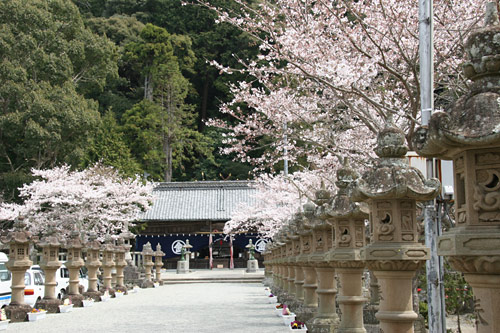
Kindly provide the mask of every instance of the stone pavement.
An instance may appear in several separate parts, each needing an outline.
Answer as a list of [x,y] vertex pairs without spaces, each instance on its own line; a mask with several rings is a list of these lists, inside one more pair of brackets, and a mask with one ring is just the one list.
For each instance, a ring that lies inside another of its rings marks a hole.
[[26,322],[9,324],[7,331],[28,333],[33,332],[107,332],[162,332],[173,333],[250,332],[273,333],[289,332],[289,330],[275,314],[272,305],[268,303],[262,283],[191,283],[166,285],[153,289],[142,289],[136,294],[132,294],[105,302],[95,303],[93,307],[85,308],[75,308],[72,313],[62,314],[50,314],[44,319],[37,322]]

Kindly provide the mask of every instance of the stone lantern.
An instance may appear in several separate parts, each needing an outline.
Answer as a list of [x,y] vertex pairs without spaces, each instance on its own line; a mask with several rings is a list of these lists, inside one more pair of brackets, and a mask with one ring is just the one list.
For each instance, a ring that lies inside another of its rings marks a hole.
[[287,256],[286,260],[288,273],[288,304],[291,310],[295,311],[300,306],[297,300],[296,287],[295,281],[296,279],[295,271],[296,264],[296,260],[300,252],[300,239],[297,233],[297,224],[296,220],[292,218],[289,222],[288,226],[284,229],[285,231],[285,241],[287,245]]
[[370,212],[371,243],[365,247],[363,254],[367,266],[377,278],[380,286],[381,296],[379,310],[376,315],[380,323],[380,328],[385,332],[413,332],[413,323],[418,317],[412,307],[412,280],[416,272],[429,257],[429,249],[418,242],[418,235],[416,215],[416,201],[425,201],[433,199],[440,191],[440,183],[437,179],[426,180],[418,169],[409,166],[408,161],[405,156],[407,150],[404,133],[389,121],[378,136],[375,151],[379,158],[373,168],[364,174],[362,179],[358,180],[353,191],[353,201],[365,201],[369,204]]
[[125,285],[124,278],[124,268],[128,265],[125,259],[125,255],[128,249],[126,248],[124,243],[124,239],[120,236],[117,241],[117,245],[115,248],[115,259],[116,277],[116,281],[115,290],[119,290],[125,294],[128,294],[127,289]]
[[[161,245],[158,243],[154,254],[155,258],[155,267],[156,277],[155,282],[159,283],[159,285],[163,285],[163,282],[161,278],[161,269],[163,266],[163,257],[166,253],[162,252]],[[188,244],[188,239],[186,244],[187,246]]]
[[108,291],[109,295],[113,297],[115,296],[115,290],[112,286],[112,269],[115,267],[114,256],[115,247],[112,240],[110,236],[108,236],[105,241],[105,242],[102,246],[102,257],[103,261],[102,265],[103,269],[103,286],[105,291]]
[[313,252],[309,257],[309,261],[315,269],[317,277],[317,286],[316,293],[318,296],[318,307],[317,312],[310,324],[312,332],[326,332],[335,331],[339,324],[339,317],[336,311],[336,306],[335,299],[337,292],[337,283],[335,277],[335,270],[328,262],[328,253],[334,246],[334,231],[331,225],[327,223],[328,216],[327,213],[328,203],[331,197],[329,192],[323,187],[315,193],[316,198],[315,200],[316,208],[312,225],[313,235]]
[[270,240],[266,245],[266,247],[262,254],[263,254],[264,259],[264,263],[263,261],[265,271],[264,274],[264,286],[270,287],[272,285],[273,273],[273,262],[272,264],[273,257],[272,248],[273,244]]
[[189,265],[190,261],[191,249],[194,247],[189,243],[189,239],[186,239],[186,242],[184,246],[183,247],[185,251],[185,259],[187,264],[186,267],[186,268],[189,273],[190,268]]
[[500,46],[500,30],[496,2],[487,3],[485,26],[473,32],[466,43],[466,51],[470,60],[464,67],[464,75],[473,82],[468,93],[459,99],[445,112],[435,112],[431,117],[428,128],[419,128],[412,139],[420,155],[448,160],[453,160],[454,175],[455,214],[456,227],[444,233],[438,240],[438,254],[446,256],[452,267],[464,273],[466,281],[471,285],[476,299],[476,310],[478,326],[478,332],[500,332],[500,317],[498,313],[500,306],[500,139]]
[[303,255],[299,257],[300,262],[303,262],[304,284],[303,283],[304,297],[303,310],[299,315],[303,322],[309,322],[317,311],[318,303],[318,297],[316,292],[317,286],[317,276],[314,264],[310,261],[310,257],[315,251],[314,243],[313,226],[315,219],[315,211],[316,207],[314,203],[308,201],[303,207],[303,218],[301,223],[299,226],[299,233],[301,240],[301,249]]
[[289,259],[292,255],[293,251],[292,241],[291,238],[287,237],[289,225],[285,225],[281,230],[281,238],[284,244],[281,250],[281,275],[280,273],[282,289],[281,298],[281,303],[288,304],[291,302],[290,288],[289,279],[290,270],[289,268],[290,264]]
[[153,288],[154,284],[152,280],[152,268],[154,265],[152,258],[154,254],[154,252],[152,249],[151,245],[148,241],[143,247],[142,256],[143,254],[143,262],[145,270],[145,278],[141,286],[143,288]]
[[12,276],[12,282],[11,286],[12,294],[10,304],[5,307],[7,317],[13,322],[26,321],[26,314],[32,310],[31,306],[25,303],[24,298],[24,291],[25,287],[24,280],[26,270],[31,267],[32,262],[29,258],[29,249],[30,241],[34,240],[30,232],[26,231],[26,224],[22,215],[15,219],[14,230],[10,232],[5,236],[2,236],[1,241],[4,243],[9,244],[9,259],[6,265]]
[[338,191],[332,200],[327,214],[331,217],[329,221],[335,229],[335,249],[329,252],[328,260],[338,275],[341,287],[340,294],[337,298],[342,314],[340,325],[336,332],[365,332],[363,321],[363,304],[367,301],[362,294],[364,262],[361,258],[361,251],[365,245],[365,221],[369,215],[369,210],[365,203],[356,203],[351,201],[351,186],[359,176],[355,171],[351,169],[346,158],[343,167],[337,171],[337,184]]
[[131,244],[131,240],[136,238],[135,237],[137,236],[129,231],[128,221],[125,221],[123,229],[119,236],[123,239],[124,244],[122,245],[125,249],[126,250],[125,255],[125,262],[126,260],[128,266],[132,266],[132,257],[130,253],[130,250],[132,246]]
[[65,247],[68,251],[67,256],[67,260],[65,265],[68,269],[69,273],[69,281],[68,294],[64,297],[70,299],[74,307],[83,307],[82,301],[84,297],[80,293],[79,289],[79,285],[80,269],[84,266],[84,262],[82,257],[82,253],[83,245],[78,231],[74,230],[71,234],[69,239],[67,242]]
[[282,268],[282,250],[285,244],[282,241],[279,231],[273,238],[273,249],[272,247],[273,255],[273,286],[272,290],[274,294],[278,296],[279,299],[281,299],[283,293]]
[[83,293],[84,297],[88,297],[94,299],[94,301],[99,301],[101,300],[100,296],[102,295],[100,291],[98,291],[98,280],[97,273],[102,264],[100,260],[100,250],[101,244],[97,240],[97,236],[95,232],[91,232],[89,236],[89,240],[86,246],[87,256],[85,265],[88,271],[89,285],[87,291]]
[[247,250],[248,248],[249,254],[249,258],[247,262],[247,267],[246,272],[249,273],[255,273],[259,269],[258,265],[258,261],[255,259],[254,255],[255,251],[255,247],[253,243],[251,238],[248,245],[246,245]]
[[56,271],[61,267],[62,263],[58,260],[59,256],[59,249],[61,245],[61,240],[58,236],[53,228],[50,228],[45,236],[38,245],[42,248],[42,259],[39,266],[43,269],[45,277],[44,294],[44,298],[36,303],[34,307],[45,309],[50,313],[57,313],[62,302],[61,300],[57,299],[55,292],[57,284],[56,279]]

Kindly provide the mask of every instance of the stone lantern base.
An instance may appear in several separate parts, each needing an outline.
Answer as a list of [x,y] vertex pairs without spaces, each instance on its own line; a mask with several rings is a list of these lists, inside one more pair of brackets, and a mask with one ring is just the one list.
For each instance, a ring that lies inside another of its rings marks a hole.
[[128,295],[128,290],[126,286],[122,285],[117,285],[116,284],[115,289],[117,292],[118,290],[124,293],[124,295]]
[[149,280],[143,280],[141,284],[141,288],[154,288],[154,284],[153,281]]
[[27,313],[32,311],[32,307],[27,304],[20,304],[12,305],[10,304],[5,307],[5,311],[7,316],[7,318],[9,318],[11,322],[22,322],[27,320]]
[[48,310],[47,311],[50,313],[58,313],[59,311],[59,305],[62,305],[63,303],[62,301],[56,298],[52,298],[48,299],[44,298],[36,302],[35,307],[35,308]]
[[108,291],[109,296],[112,298],[116,297],[115,296],[116,289],[115,291],[115,289],[111,287],[112,288],[106,288],[103,290]]
[[259,268],[258,263],[259,262],[255,259],[251,260],[248,260],[247,263],[247,267],[246,272],[249,273],[256,273]]
[[189,262],[184,260],[180,260],[178,261],[177,262],[177,274],[182,274],[189,273]]
[[84,297],[91,298],[96,302],[100,302],[101,300],[102,293],[99,291],[86,291],[88,292],[84,292],[83,295]]
[[84,296],[81,294],[75,294],[71,295],[67,295],[63,298],[63,302],[65,299],[69,299],[74,306],[75,307],[83,307],[83,302]]

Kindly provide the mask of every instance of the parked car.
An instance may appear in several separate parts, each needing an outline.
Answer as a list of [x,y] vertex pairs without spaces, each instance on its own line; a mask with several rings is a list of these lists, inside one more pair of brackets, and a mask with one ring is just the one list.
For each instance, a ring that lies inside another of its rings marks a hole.
[[8,305],[11,301],[11,274],[8,270],[5,263],[9,260],[6,254],[0,251],[0,308]]
[[[69,284],[69,271],[66,266],[62,265],[56,272],[56,294],[57,298],[62,299],[67,293],[68,288]],[[80,270],[79,283],[83,288],[85,292],[88,288],[88,277],[85,270],[82,267]]]
[[44,296],[44,290],[45,276],[39,265],[32,265],[25,273],[25,288],[24,292],[25,298],[25,302],[29,305],[33,307],[37,301],[42,299]]

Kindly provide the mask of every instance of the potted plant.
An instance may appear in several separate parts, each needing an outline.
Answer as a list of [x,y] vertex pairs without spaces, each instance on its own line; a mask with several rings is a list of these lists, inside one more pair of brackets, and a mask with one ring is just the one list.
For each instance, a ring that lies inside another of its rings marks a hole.
[[6,330],[9,322],[11,321],[7,319],[6,313],[4,308],[2,308],[0,312],[0,330]]
[[32,308],[34,309],[32,311],[28,313],[28,320],[31,321],[36,321],[42,319],[44,319],[46,316],[47,311],[43,309]]
[[271,303],[272,304],[277,302],[277,297],[275,296],[271,293],[268,295],[268,299],[269,303]]
[[287,326],[289,326],[294,320],[295,322],[295,314],[291,312],[290,311],[287,307],[284,307],[282,312],[282,316],[284,324]]
[[280,317],[282,314],[283,309],[284,305],[280,303],[276,304],[275,308],[275,312],[276,316]]
[[110,297],[109,291],[107,289],[101,297],[101,301],[104,302],[105,302],[109,301]]
[[307,331],[307,327],[306,327],[305,323],[296,320],[291,322],[289,328],[294,331],[296,330]]
[[83,306],[84,307],[89,307],[93,306],[94,302],[94,299],[90,297],[88,297],[82,300]]
[[135,284],[130,292],[135,293],[136,293],[141,289],[136,285]]
[[72,311],[73,307],[73,305],[68,297],[67,299],[65,299],[62,305],[59,305],[59,312],[62,313],[66,313]]
[[115,297],[118,298],[123,296],[124,294],[124,292],[120,290],[117,290],[115,293]]

